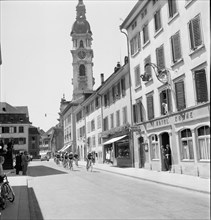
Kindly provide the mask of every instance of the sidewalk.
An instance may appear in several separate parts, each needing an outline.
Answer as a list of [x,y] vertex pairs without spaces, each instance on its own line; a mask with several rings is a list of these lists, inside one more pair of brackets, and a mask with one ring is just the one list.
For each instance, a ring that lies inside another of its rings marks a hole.
[[[209,193],[210,195],[210,179],[207,179],[199,177],[188,175],[174,173],[164,172],[153,171],[144,169],[132,168],[121,168],[106,164],[101,164],[95,163],[94,168],[95,169],[122,175],[134,178],[157,183],[181,188],[199,192],[204,193]],[[79,165],[85,166],[87,162],[83,161],[79,161]]]

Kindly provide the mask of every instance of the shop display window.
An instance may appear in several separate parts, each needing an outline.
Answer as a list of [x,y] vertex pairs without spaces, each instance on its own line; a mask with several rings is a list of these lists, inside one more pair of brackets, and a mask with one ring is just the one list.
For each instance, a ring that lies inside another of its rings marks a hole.
[[199,156],[200,160],[210,160],[210,127],[208,126],[203,126],[199,128],[198,127],[197,132],[198,143],[199,151]]
[[184,160],[193,160],[194,158],[193,145],[192,134],[190,129],[186,129],[181,131],[181,159]]
[[117,148],[117,158],[130,158],[130,151],[129,144],[127,143],[118,143]]

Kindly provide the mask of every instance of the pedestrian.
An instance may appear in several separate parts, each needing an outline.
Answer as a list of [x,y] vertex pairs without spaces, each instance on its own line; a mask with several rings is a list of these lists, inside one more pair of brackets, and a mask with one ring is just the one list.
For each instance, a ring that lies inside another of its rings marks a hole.
[[4,179],[4,175],[3,164],[5,160],[6,159],[2,156],[0,156],[0,183],[2,183]]
[[74,158],[76,166],[78,166],[78,163],[79,157],[77,153],[74,153]]
[[164,168],[164,170],[167,171],[168,169],[168,163],[166,153],[166,149],[162,144],[161,148],[162,156],[164,163],[163,162]]
[[171,151],[170,146],[168,143],[166,146],[166,154],[167,166],[167,170],[170,171],[171,171],[172,162],[171,157]]
[[24,151],[24,152],[21,158],[22,160],[22,164],[21,162],[22,166],[22,174],[25,175],[26,175],[27,170],[28,166],[28,160],[29,162],[28,158],[27,151]]
[[19,175],[19,172],[22,171],[22,164],[21,166],[22,162],[22,158],[21,158],[22,156],[19,151],[18,154],[17,153],[15,160],[16,158],[15,167],[16,171],[16,175]]

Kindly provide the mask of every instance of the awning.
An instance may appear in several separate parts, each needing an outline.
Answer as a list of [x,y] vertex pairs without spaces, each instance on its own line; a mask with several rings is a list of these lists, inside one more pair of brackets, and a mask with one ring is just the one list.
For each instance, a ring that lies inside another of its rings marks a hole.
[[116,142],[117,141],[122,139],[128,135],[124,135],[122,136],[113,138],[109,140],[102,144],[104,144],[104,145]]
[[71,146],[72,145],[66,145],[57,152],[63,152]]

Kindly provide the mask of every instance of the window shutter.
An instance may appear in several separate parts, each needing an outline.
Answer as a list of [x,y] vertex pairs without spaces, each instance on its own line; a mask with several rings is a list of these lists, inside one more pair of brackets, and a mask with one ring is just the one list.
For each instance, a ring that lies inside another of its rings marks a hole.
[[200,46],[202,43],[201,33],[200,26],[200,20],[198,15],[197,17],[192,20],[193,27],[193,31],[194,45],[196,47]]
[[[151,79],[152,76],[151,67],[150,65],[145,68],[145,72],[149,74]],[[147,63],[151,63],[151,58],[149,55],[144,61],[145,66]]]
[[164,54],[164,50],[163,45],[161,46],[160,47],[156,49],[157,64],[157,65],[160,69],[164,69],[165,67]]
[[162,105],[163,101],[163,93],[161,91],[160,96],[160,103],[161,115],[165,114],[164,113],[164,109]]
[[137,105],[135,105],[137,104],[133,105],[133,115],[134,123],[137,123]]
[[181,60],[181,47],[180,40],[180,36],[179,32],[177,33],[173,36],[172,37],[171,42],[172,40],[172,49],[173,61],[174,63],[178,61],[180,58]]
[[148,96],[147,99],[147,104],[148,118],[149,120],[154,118],[154,113],[153,100],[153,96]]
[[208,96],[207,83],[205,71],[204,69],[200,70],[195,71],[195,77],[196,89],[197,101],[198,103],[203,102],[209,101],[208,100]]
[[168,111],[171,112],[171,111],[172,107],[171,109],[172,104],[171,99],[171,90],[169,89],[167,89],[167,101],[168,107]]
[[140,32],[139,32],[137,36],[138,40],[138,52],[141,48],[141,45]]
[[175,83],[176,96],[177,106],[177,110],[179,111],[186,108],[185,98],[184,89],[184,82],[182,81]]

